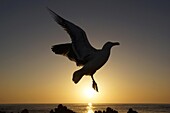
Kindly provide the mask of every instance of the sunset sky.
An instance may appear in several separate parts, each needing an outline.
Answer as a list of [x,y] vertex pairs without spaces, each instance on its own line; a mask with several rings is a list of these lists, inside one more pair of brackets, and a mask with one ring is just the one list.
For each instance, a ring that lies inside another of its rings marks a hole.
[[[82,0],[12,0],[0,0],[0,103],[85,103],[89,102],[96,103],[170,103],[170,0]],[[78,84],[74,84],[72,80],[72,74],[82,67],[77,67],[74,62],[69,61],[67,58],[59,55],[55,55],[51,50],[51,45],[71,42],[69,35],[55,22],[45,7],[48,7],[61,16],[79,26],[84,30],[85,30],[89,40],[93,47],[100,49],[106,41],[119,41],[121,45],[112,48],[110,57],[107,63],[99,70],[95,73],[94,77],[97,83],[98,83],[99,93],[89,94],[89,92],[92,88],[92,82],[90,76],[84,76]]]

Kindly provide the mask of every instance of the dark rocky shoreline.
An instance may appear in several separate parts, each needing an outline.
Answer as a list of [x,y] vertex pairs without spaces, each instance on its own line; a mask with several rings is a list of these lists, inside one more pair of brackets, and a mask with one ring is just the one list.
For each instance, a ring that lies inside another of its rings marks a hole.
[[[65,106],[64,106],[61,104],[59,104],[57,108],[52,109],[49,113],[77,113],[69,109]],[[100,111],[94,111],[94,113],[117,113],[119,112],[109,107],[107,107],[106,110],[102,111],[98,110]],[[129,113],[138,113],[136,110],[135,112],[132,108],[128,108],[130,109],[126,112]],[[29,113],[29,110],[27,109],[25,109],[20,112],[21,113]],[[4,111],[0,111],[0,113],[7,113]],[[13,113],[12,111],[11,113]]]

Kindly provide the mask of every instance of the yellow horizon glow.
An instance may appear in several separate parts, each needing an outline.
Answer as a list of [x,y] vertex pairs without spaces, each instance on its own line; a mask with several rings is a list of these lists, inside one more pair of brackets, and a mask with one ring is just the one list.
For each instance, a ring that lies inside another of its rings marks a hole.
[[[45,84],[37,85],[37,81],[33,82],[28,85],[23,87],[19,82],[17,86],[10,87],[12,88],[10,89],[6,89],[6,92],[2,92],[1,95],[3,98],[0,97],[0,103],[90,103],[88,102],[95,103],[169,103],[170,100],[167,98],[169,94],[168,89],[166,92],[168,93],[162,93],[158,95],[157,96],[155,90],[150,90],[147,86],[147,84],[143,84],[143,86],[139,85],[133,85],[135,81],[129,83],[130,80],[125,80],[120,78],[122,77],[120,74],[124,75],[124,72],[120,73],[116,73],[116,69],[114,75],[110,74],[112,73],[107,73],[108,69],[106,65],[105,69],[102,69],[94,75],[95,78],[99,88],[99,92],[96,92],[92,87],[92,82],[90,77],[88,76],[84,76],[81,81],[77,84],[75,84],[71,81],[71,77],[67,76],[66,75],[64,79],[59,77],[60,81],[61,82],[55,82],[57,78],[55,74],[49,78],[47,79],[42,79],[38,81]],[[61,75],[64,75],[65,72],[62,72]],[[71,73],[71,70],[70,72],[67,73]],[[113,77],[110,76],[115,76]]]

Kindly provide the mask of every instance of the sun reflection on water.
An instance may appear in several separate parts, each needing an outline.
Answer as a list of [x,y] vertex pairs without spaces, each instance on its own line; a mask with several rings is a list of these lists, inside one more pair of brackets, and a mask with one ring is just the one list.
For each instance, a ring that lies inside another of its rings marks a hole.
[[88,106],[86,107],[87,111],[87,113],[94,113],[92,103],[88,103]]

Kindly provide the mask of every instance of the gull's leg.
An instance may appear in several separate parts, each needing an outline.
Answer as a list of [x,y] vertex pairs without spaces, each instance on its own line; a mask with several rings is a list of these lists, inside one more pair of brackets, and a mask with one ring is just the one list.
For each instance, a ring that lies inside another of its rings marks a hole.
[[91,76],[93,83],[92,85],[93,89],[97,91],[98,93],[98,88],[97,84],[94,79],[92,74]]

